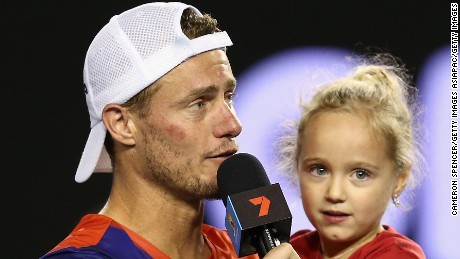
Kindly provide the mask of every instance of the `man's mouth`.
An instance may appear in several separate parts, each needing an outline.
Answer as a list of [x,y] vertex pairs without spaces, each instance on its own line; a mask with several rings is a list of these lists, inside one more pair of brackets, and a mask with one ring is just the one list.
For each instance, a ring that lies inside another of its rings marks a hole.
[[222,152],[221,152],[214,154],[209,155],[208,158],[227,158],[233,155],[237,152],[237,149],[235,148],[230,148],[232,149],[228,149]]

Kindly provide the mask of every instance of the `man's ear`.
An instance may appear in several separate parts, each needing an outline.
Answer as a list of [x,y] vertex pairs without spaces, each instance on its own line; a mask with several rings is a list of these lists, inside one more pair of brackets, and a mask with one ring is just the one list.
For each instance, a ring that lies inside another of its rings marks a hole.
[[127,109],[117,104],[107,104],[104,108],[102,114],[102,118],[104,123],[107,130],[114,140],[123,144],[128,145],[134,145],[135,143],[134,132],[135,134],[135,124],[133,123],[133,119]]

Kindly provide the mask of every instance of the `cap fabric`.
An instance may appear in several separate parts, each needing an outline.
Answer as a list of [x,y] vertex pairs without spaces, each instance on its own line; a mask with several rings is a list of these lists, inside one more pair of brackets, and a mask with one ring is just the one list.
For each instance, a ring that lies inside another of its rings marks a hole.
[[104,26],[94,38],[88,50],[85,61],[83,74],[85,87],[86,100],[89,112],[91,124],[91,130],[75,176],[76,182],[85,182],[93,172],[112,172],[111,160],[104,146],[104,142],[107,130],[102,120],[102,110],[108,103],[115,103],[122,104],[187,59],[193,56],[209,50],[231,46],[232,42],[226,32],[218,32],[193,39],[189,39],[182,31],[180,23],[181,15],[186,8],[190,8],[200,16],[203,16],[195,7],[177,2],[164,3],[158,2],[142,5],[126,11],[111,18],[108,24]]

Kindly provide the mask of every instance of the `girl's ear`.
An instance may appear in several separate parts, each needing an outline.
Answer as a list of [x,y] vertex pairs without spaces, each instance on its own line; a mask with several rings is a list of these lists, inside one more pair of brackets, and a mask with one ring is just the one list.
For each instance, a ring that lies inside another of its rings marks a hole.
[[405,166],[399,173],[397,177],[396,182],[395,188],[393,192],[393,197],[396,196],[400,196],[400,195],[404,190],[406,186],[409,179],[411,170],[411,166],[409,165],[410,166]]

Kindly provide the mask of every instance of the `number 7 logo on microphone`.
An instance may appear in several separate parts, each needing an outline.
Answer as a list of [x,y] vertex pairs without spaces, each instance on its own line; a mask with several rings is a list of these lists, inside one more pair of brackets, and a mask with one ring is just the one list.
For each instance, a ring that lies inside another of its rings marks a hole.
[[260,196],[249,200],[249,202],[250,202],[255,205],[261,205],[259,213],[259,217],[265,216],[269,214],[268,213],[270,205],[270,200],[264,196]]

